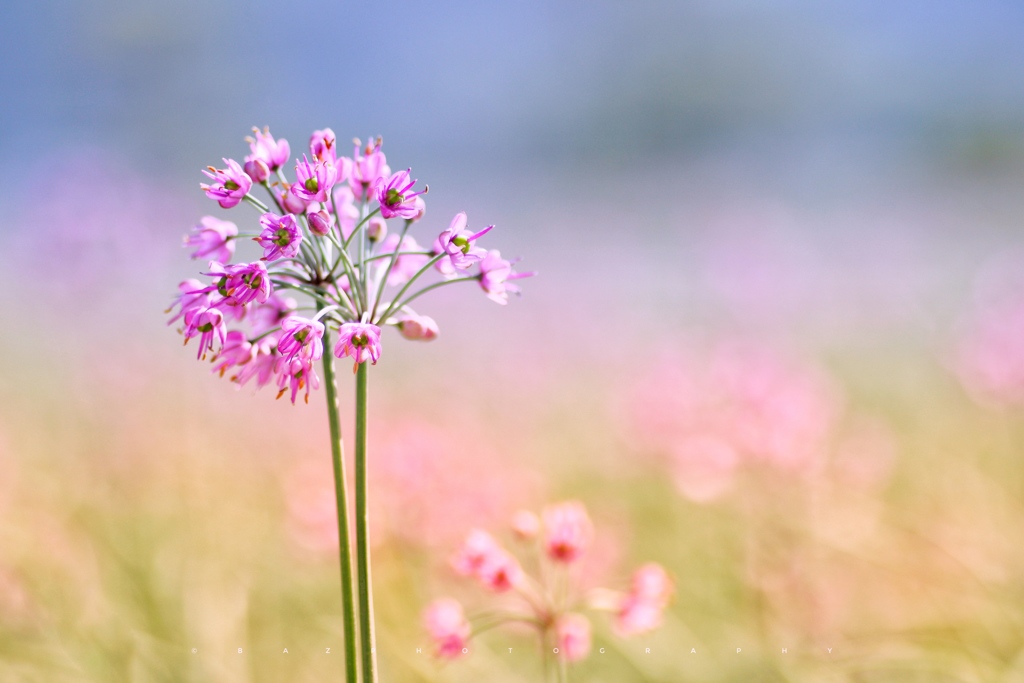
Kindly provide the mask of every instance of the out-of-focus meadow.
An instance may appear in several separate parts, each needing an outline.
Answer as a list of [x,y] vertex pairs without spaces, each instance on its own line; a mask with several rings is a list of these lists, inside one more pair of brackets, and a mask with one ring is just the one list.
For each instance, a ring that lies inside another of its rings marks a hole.
[[[512,513],[571,498],[585,503],[597,529],[583,581],[622,589],[640,562],[661,562],[675,578],[675,597],[659,630],[625,640],[594,614],[594,650],[571,670],[575,681],[1021,681],[1024,675],[1024,140],[1024,8],[995,0],[975,3],[541,3],[366,6],[113,2],[10,6],[1,31],[0,311],[0,681],[324,681],[342,677],[340,613],[330,459],[322,393],[297,406],[220,380],[164,321],[178,282],[203,268],[180,248],[181,237],[203,214],[226,215],[199,193],[200,167],[243,154],[250,125],[268,125],[300,151],[310,130],[330,125],[341,138],[382,134],[392,167],[410,166],[432,187],[417,238],[428,243],[460,209],[500,233],[503,253],[540,272],[505,309],[475,291],[441,291],[430,311],[442,333],[430,344],[409,344],[388,330],[371,382],[371,491],[380,675],[384,681],[540,681],[540,662],[528,633],[496,629],[475,640],[469,656],[445,664],[432,657],[419,613],[434,596],[454,595],[471,608],[487,604],[484,594],[453,575],[448,559],[472,526],[511,541]],[[354,386],[342,373],[343,409],[351,410]]]

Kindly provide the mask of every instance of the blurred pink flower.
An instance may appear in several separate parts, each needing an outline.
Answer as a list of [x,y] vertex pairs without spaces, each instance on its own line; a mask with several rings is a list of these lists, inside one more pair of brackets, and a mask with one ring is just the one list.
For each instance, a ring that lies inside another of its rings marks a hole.
[[623,596],[618,606],[614,625],[615,633],[624,637],[648,632],[660,626],[663,613],[671,598],[674,591],[673,583],[664,568],[655,563],[649,563],[634,571],[630,593]]
[[591,624],[585,616],[574,613],[568,613],[560,616],[555,623],[554,630],[558,657],[570,662],[578,661],[585,658],[591,650]]
[[546,507],[542,512],[543,528],[543,545],[548,557],[559,562],[570,563],[580,558],[589,546],[593,536],[593,526],[584,506],[579,501],[570,501]]
[[232,258],[235,248],[235,238],[238,233],[237,226],[232,222],[220,220],[212,216],[205,216],[200,219],[200,223],[193,227],[193,232],[184,239],[184,246],[195,249],[191,255],[192,259],[201,258],[226,263]]
[[471,631],[471,627],[464,614],[463,608],[459,602],[451,598],[438,598],[426,607],[423,614],[423,624],[429,636],[434,642],[436,655],[443,658],[455,658],[462,655],[467,646]]
[[290,146],[286,139],[275,140],[266,126],[262,131],[254,127],[253,132],[255,137],[245,138],[250,145],[251,154],[245,158],[246,162],[253,160],[260,160],[272,171],[276,171],[285,165],[290,157]]
[[759,464],[801,474],[811,474],[820,467],[841,409],[840,395],[825,375],[810,365],[790,361],[762,347],[724,342],[705,355],[674,353],[663,356],[636,382],[621,405],[630,440],[668,465],[682,494],[693,500],[704,503],[723,495],[732,487],[734,473],[743,465]]
[[513,531],[517,537],[523,540],[530,540],[536,537],[540,531],[541,527],[541,522],[538,516],[534,513],[528,510],[519,510],[512,516],[511,526]]
[[431,341],[437,338],[439,334],[439,329],[437,323],[431,318],[427,316],[422,316],[409,312],[398,314],[398,321],[397,326],[403,337],[410,340]]
[[975,303],[961,323],[961,331],[954,351],[952,364],[958,377],[972,397],[980,403],[998,406],[1024,406],[1024,274],[1024,253],[1006,255],[988,264],[978,276],[975,288]]

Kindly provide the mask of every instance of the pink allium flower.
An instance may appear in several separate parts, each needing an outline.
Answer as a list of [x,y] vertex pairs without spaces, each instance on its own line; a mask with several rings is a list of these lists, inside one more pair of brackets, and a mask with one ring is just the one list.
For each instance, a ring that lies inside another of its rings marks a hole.
[[164,313],[169,313],[178,305],[180,310],[167,322],[168,326],[181,318],[191,309],[201,307],[211,306],[211,297],[204,285],[199,280],[192,278],[183,281],[178,285],[179,293],[174,302]]
[[339,331],[339,337],[334,349],[334,353],[338,358],[351,357],[357,365],[368,360],[376,364],[380,357],[382,349],[380,339],[380,327],[369,323],[349,322],[341,325]]
[[291,393],[290,400],[294,404],[299,391],[305,389],[304,401],[308,403],[311,389],[319,389],[319,379],[312,365],[313,361],[301,354],[297,354],[289,361],[280,357],[274,371],[278,372],[278,383],[279,391],[277,396],[278,400],[290,389]]
[[267,385],[273,380],[282,364],[281,359],[275,352],[277,340],[276,336],[271,335],[253,343],[253,359],[241,366],[237,374],[230,379],[243,386],[251,380],[255,377],[257,389]]
[[370,189],[374,187],[379,179],[390,175],[390,169],[386,162],[385,154],[380,151],[381,143],[379,138],[373,145],[368,144],[361,155],[360,143],[356,140],[351,173],[348,179],[355,199],[367,199]]
[[310,231],[315,234],[321,236],[325,236],[329,234],[334,222],[334,217],[327,211],[322,209],[318,211],[307,213],[307,219]]
[[432,318],[411,313],[404,313],[399,316],[397,327],[404,338],[416,341],[430,341],[436,339],[439,334],[439,329],[437,324]]
[[285,257],[294,257],[299,251],[303,237],[301,229],[293,215],[287,214],[282,217],[269,212],[262,215],[259,222],[263,229],[260,235],[256,240],[264,249],[263,260],[272,261]]
[[222,208],[231,208],[241,202],[252,186],[252,181],[235,160],[223,159],[228,168],[224,169],[217,169],[211,166],[202,172],[215,182],[209,184],[201,183],[201,187],[211,199],[216,199]]
[[331,191],[338,179],[338,169],[332,163],[317,161],[311,164],[304,154],[302,161],[297,162],[296,169],[297,181],[291,185],[291,192],[299,198],[308,202],[327,202]]
[[535,538],[539,533],[541,529],[541,522],[537,515],[528,510],[519,510],[512,516],[511,525],[513,531],[518,538],[525,540],[529,540]]
[[194,226],[192,234],[185,238],[184,246],[196,249],[191,255],[192,259],[201,258],[226,263],[232,258],[235,248],[234,238],[238,233],[237,226],[232,222],[220,220],[212,216],[204,216],[198,225]]
[[306,211],[309,202],[293,193],[290,187],[282,186],[274,188],[277,200],[288,213],[299,215]]
[[672,579],[661,565],[652,562],[644,565],[637,569],[632,576],[631,587],[631,593],[639,598],[664,606],[668,604],[674,591],[674,587]]
[[670,601],[674,588],[672,580],[661,566],[655,563],[649,563],[637,569],[633,576],[631,591],[622,598],[617,610],[614,628],[617,634],[624,637],[648,632],[660,626],[664,610]]
[[258,350],[248,340],[243,332],[238,330],[232,330],[227,333],[225,342],[214,358],[214,366],[212,371],[223,377],[226,371],[230,368],[242,366],[255,358]]
[[591,647],[591,625],[588,619],[582,615],[574,613],[568,613],[560,616],[556,621],[554,627],[556,645],[558,649],[558,657],[566,661],[571,662],[582,660],[589,654]]
[[513,262],[508,261],[501,258],[499,251],[491,249],[480,263],[480,281],[481,287],[490,299],[502,305],[508,304],[508,293],[519,294],[519,287],[509,283],[509,281],[534,276],[536,272],[517,273],[513,272]]
[[451,265],[456,269],[467,269],[475,263],[482,261],[488,254],[487,250],[475,245],[476,240],[494,228],[493,224],[475,233],[466,230],[467,216],[464,212],[460,212],[453,218],[448,229],[442,232],[438,238],[439,249],[448,254]]
[[523,571],[516,558],[504,550],[500,548],[486,555],[477,572],[477,577],[485,587],[495,592],[506,592],[519,585],[523,578]]
[[292,314],[281,322],[282,333],[278,341],[277,349],[286,362],[290,363],[299,355],[312,360],[318,360],[322,358],[323,352],[323,345],[322,338],[326,328],[321,322]]
[[1010,407],[1024,405],[1024,291],[1014,291],[1016,287],[1001,285],[1004,290],[990,293],[986,300],[980,302],[965,323],[954,357],[954,368],[961,382],[973,399],[982,404],[993,406]]
[[326,127],[326,129],[314,131],[311,136],[309,144],[312,155],[317,161],[333,164],[337,158],[337,153],[336,136],[332,129]]
[[214,286],[207,289],[214,289],[231,304],[241,306],[257,301],[261,303],[266,302],[271,292],[271,284],[266,267],[261,260],[250,263],[233,264],[226,266],[216,262],[211,262],[209,275],[220,277]]
[[368,221],[366,228],[367,239],[373,242],[378,242],[384,239],[387,235],[387,223],[383,218],[375,217]]
[[378,178],[374,186],[375,199],[380,203],[381,215],[386,219],[397,217],[407,219],[411,219],[419,213],[414,201],[416,197],[426,192],[426,188],[420,192],[410,192],[417,181],[409,179],[410,168],[387,177]]
[[546,507],[542,512],[543,526],[543,545],[548,556],[555,561],[570,563],[582,556],[593,538],[593,527],[583,504],[577,501],[570,501]]
[[256,183],[264,183],[270,178],[270,170],[266,163],[260,159],[249,159],[248,156],[243,166],[244,172]]
[[246,138],[250,145],[251,153],[245,161],[256,160],[262,161],[271,172],[280,169],[290,159],[290,146],[286,139],[275,140],[269,132],[269,128],[265,127],[262,131],[254,127],[253,130],[255,138]]
[[477,576],[484,563],[491,555],[503,551],[497,541],[488,533],[480,529],[473,529],[469,533],[451,560],[451,566],[460,576]]
[[200,336],[200,340],[197,358],[204,358],[207,351],[213,350],[215,341],[219,344],[223,345],[226,339],[226,330],[223,313],[216,308],[198,306],[187,310],[184,315],[184,322],[185,326],[183,331],[186,343],[195,336]]
[[450,598],[440,598],[430,603],[423,613],[423,623],[427,632],[434,643],[437,656],[450,659],[461,656],[468,643],[471,633],[471,627],[465,616],[462,606],[458,601]]
[[297,308],[297,301],[290,297],[284,297],[274,292],[265,302],[252,305],[249,312],[249,320],[253,330],[254,336],[259,336],[280,325],[281,322]]
[[[391,286],[399,286],[405,283],[423,267],[429,260],[429,256],[422,254],[408,254],[398,256],[388,276],[387,284]],[[402,238],[399,253],[425,251],[412,236],[407,235]],[[381,253],[395,253],[399,240],[399,235],[392,234],[386,238],[381,246]],[[383,264],[378,267],[382,270],[386,270],[388,259],[382,259]]]

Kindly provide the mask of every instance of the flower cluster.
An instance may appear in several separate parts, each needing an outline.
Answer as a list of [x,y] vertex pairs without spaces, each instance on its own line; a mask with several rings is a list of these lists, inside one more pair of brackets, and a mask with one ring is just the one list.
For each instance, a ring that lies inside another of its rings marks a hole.
[[649,563],[636,570],[626,591],[603,589],[581,591],[576,572],[593,539],[594,529],[585,507],[579,502],[571,501],[547,506],[539,516],[529,511],[520,511],[512,517],[511,529],[518,542],[536,546],[534,554],[539,557],[536,577],[527,572],[517,558],[489,533],[481,529],[471,530],[451,560],[452,569],[460,576],[474,580],[491,593],[509,595],[514,599],[498,611],[471,621],[465,614],[461,604],[452,598],[440,598],[428,605],[423,614],[423,624],[434,645],[435,655],[444,658],[454,658],[469,652],[469,640],[476,633],[504,623],[525,623],[536,629],[545,653],[569,663],[586,657],[591,649],[591,623],[580,611],[587,608],[612,613],[614,633],[624,637],[644,633],[657,628],[673,593],[673,581],[659,564]]
[[[274,138],[267,129],[255,129],[244,164],[224,158],[225,168],[208,167],[209,183],[200,184],[206,195],[228,210],[244,202],[257,210],[258,233],[240,233],[236,224],[207,215],[184,241],[194,257],[209,260],[206,282],[190,279],[180,283],[170,323],[180,321],[185,342],[198,338],[198,358],[211,358],[215,371],[240,384],[277,385],[279,398],[289,392],[293,403],[303,390],[307,403],[310,391],[320,384],[313,364],[324,356],[324,336],[337,329],[337,341],[331,350],[336,357],[376,364],[382,355],[381,328],[393,325],[405,339],[430,341],[440,334],[436,321],[411,309],[411,302],[436,287],[461,282],[476,282],[488,298],[502,304],[519,291],[513,281],[535,274],[515,272],[514,263],[479,242],[494,226],[470,231],[465,213],[458,213],[447,228],[422,246],[409,231],[424,218],[426,186],[419,190],[409,168],[392,174],[378,139],[366,145],[355,139],[352,157],[339,156],[336,136],[329,128],[312,133],[308,149],[295,163],[295,180],[289,183],[284,172],[292,150],[286,140]],[[254,261],[230,263],[239,238],[250,238],[262,248],[262,255]],[[310,304],[303,306],[283,294],[286,290],[307,296]],[[263,188],[272,207],[251,193],[256,185]],[[231,323],[244,323],[246,331],[228,328]],[[401,225],[389,230],[388,220],[399,220]],[[312,311],[311,318],[297,314],[300,310]],[[436,281],[424,284],[432,272]]]

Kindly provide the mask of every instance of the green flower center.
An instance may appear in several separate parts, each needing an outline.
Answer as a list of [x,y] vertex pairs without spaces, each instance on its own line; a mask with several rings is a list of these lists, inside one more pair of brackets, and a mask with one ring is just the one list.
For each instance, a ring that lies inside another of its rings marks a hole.
[[470,247],[470,243],[468,239],[462,236],[457,236],[450,241],[458,247],[459,247],[463,254],[468,254]]
[[231,191],[238,190],[241,186],[233,180],[228,180],[223,183],[225,188]]
[[316,177],[311,177],[304,182],[304,187],[310,192],[317,192],[319,188],[318,181]]
[[387,192],[385,201],[389,206],[393,206],[401,203],[404,199],[404,195],[395,189],[390,187]]
[[291,238],[290,234],[287,230],[282,228],[275,233],[276,237],[273,241],[273,243],[281,247],[287,247],[291,242]]

